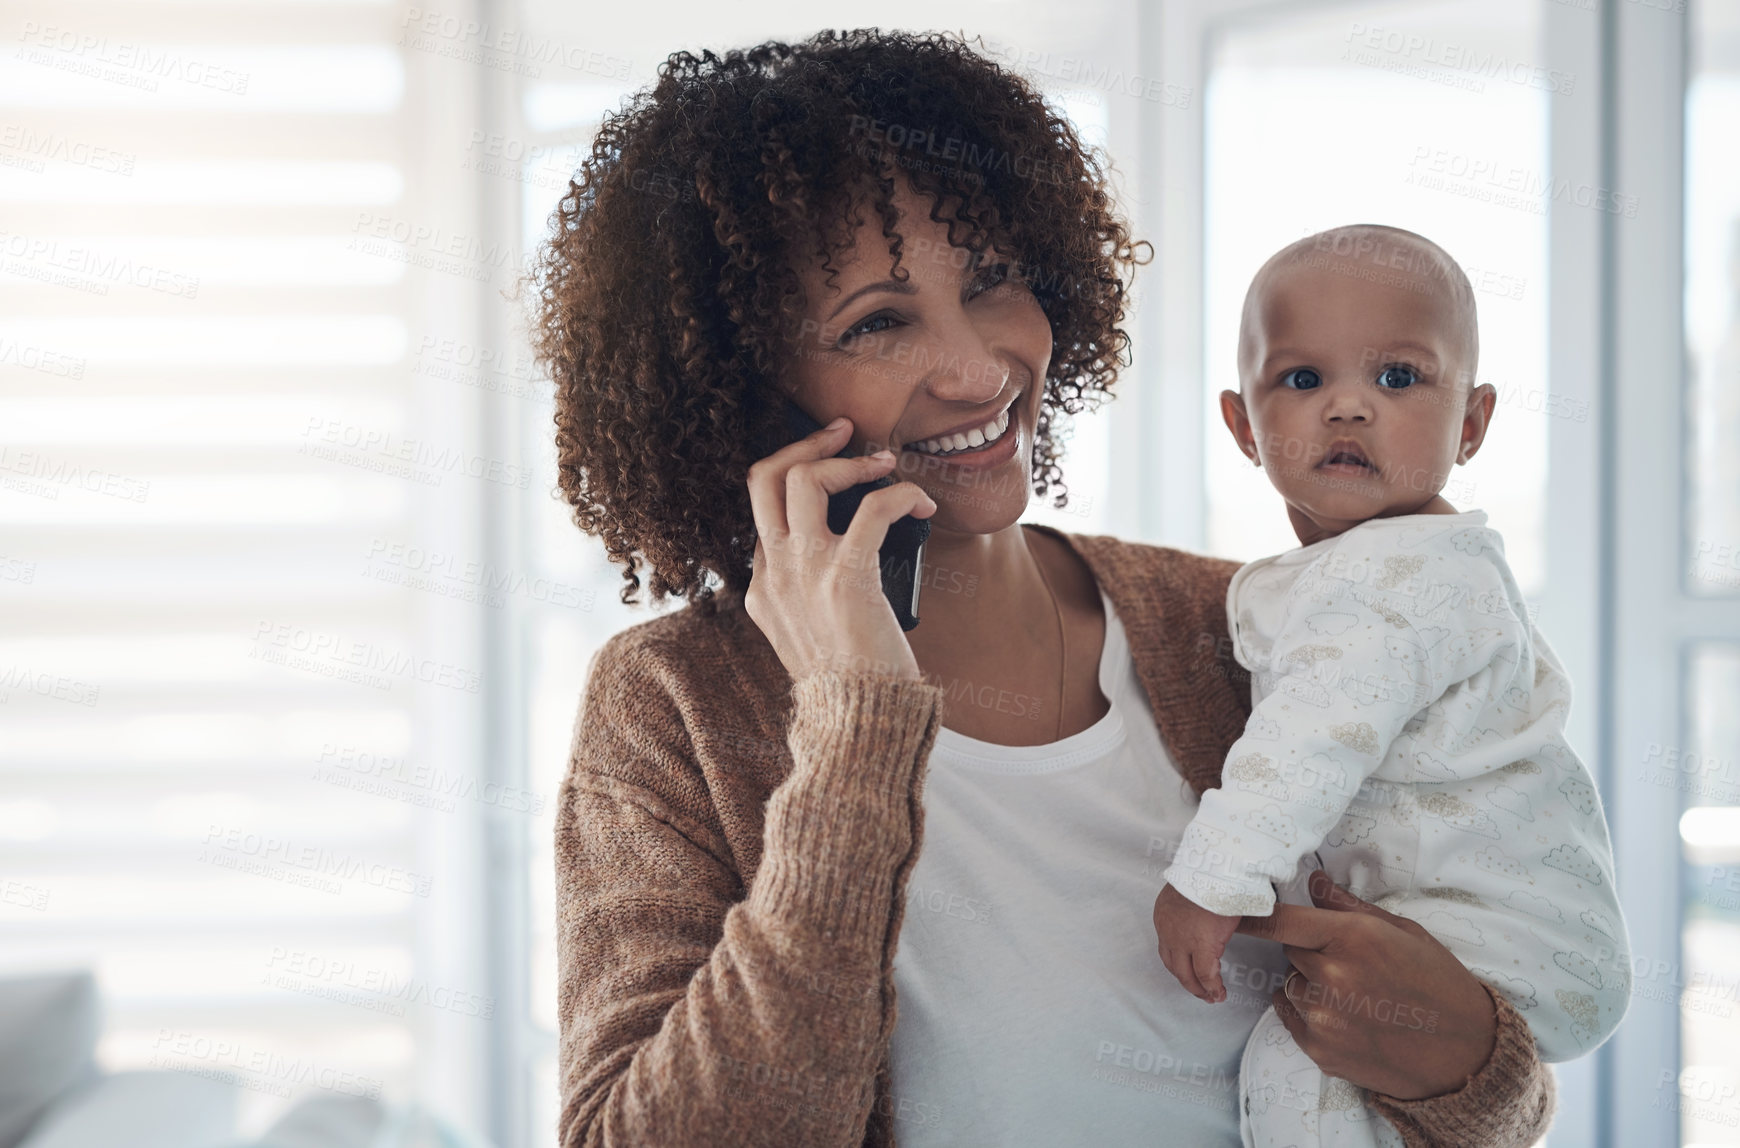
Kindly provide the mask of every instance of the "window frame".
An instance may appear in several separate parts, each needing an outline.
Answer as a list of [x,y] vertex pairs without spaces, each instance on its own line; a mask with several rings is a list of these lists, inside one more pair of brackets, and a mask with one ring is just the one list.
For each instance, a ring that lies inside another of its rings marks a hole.
[[[1634,951],[1679,964],[1682,915],[1678,796],[1621,769],[1667,732],[1688,745],[1686,651],[1695,639],[1740,640],[1740,601],[1691,597],[1680,576],[1686,495],[1681,471],[1649,460],[1680,459],[1684,441],[1683,403],[1617,380],[1667,377],[1684,388],[1683,297],[1658,286],[1683,282],[1683,144],[1687,25],[1685,14],[1618,0],[1597,0],[1592,8],[1543,2],[1540,51],[1545,66],[1588,79],[1549,106],[1549,165],[1553,179],[1623,190],[1657,209],[1628,220],[1590,210],[1548,210],[1548,390],[1589,405],[1590,421],[1553,420],[1549,432],[1547,575],[1555,591],[1541,603],[1540,624],[1580,690],[1567,726],[1574,744],[1588,748],[1610,825]],[[1140,537],[1199,551],[1206,536],[1203,423],[1204,89],[1215,39],[1240,24],[1335,4],[1334,0],[1163,0],[1140,10],[1138,40],[1144,69],[1198,94],[1188,115],[1144,108],[1139,157],[1148,186],[1161,187],[1160,203],[1140,216],[1141,233],[1155,237],[1159,304],[1139,315],[1137,347],[1158,348],[1137,416],[1115,427],[1112,492],[1134,491],[1117,523]],[[1615,1088],[1619,1081],[1645,1081],[1680,1059],[1678,1010],[1636,1002],[1616,1035],[1592,1055],[1554,1068],[1560,1095],[1550,1145],[1678,1143],[1678,1120],[1671,1108],[1651,1105],[1649,1088]],[[1143,437],[1160,440],[1160,450],[1139,449]]]

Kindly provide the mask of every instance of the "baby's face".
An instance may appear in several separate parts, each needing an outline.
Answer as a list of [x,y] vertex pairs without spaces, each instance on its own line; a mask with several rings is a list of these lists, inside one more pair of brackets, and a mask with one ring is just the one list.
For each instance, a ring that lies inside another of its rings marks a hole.
[[1302,541],[1336,534],[1366,519],[1448,508],[1438,497],[1453,464],[1471,457],[1483,436],[1490,403],[1470,402],[1469,348],[1462,317],[1445,283],[1323,253],[1294,264],[1272,268],[1258,284],[1240,353],[1241,391],[1222,394],[1223,414],[1246,456],[1257,458],[1284,499]]

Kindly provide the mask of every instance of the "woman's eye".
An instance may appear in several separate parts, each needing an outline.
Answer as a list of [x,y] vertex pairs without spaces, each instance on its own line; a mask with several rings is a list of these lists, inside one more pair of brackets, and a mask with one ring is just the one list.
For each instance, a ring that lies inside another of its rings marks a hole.
[[1392,365],[1385,368],[1377,378],[1378,386],[1390,389],[1403,389],[1418,381],[1418,376],[1413,368],[1402,365]]
[[1320,375],[1314,370],[1309,368],[1292,369],[1281,377],[1281,384],[1292,389],[1307,390],[1317,388],[1321,383]]
[[884,312],[870,315],[842,333],[837,345],[842,349],[850,349],[859,339],[885,330],[897,321],[893,315]]
[[997,263],[988,266],[976,276],[973,285],[972,296],[976,296],[994,288],[1008,281],[1010,269],[1008,263]]

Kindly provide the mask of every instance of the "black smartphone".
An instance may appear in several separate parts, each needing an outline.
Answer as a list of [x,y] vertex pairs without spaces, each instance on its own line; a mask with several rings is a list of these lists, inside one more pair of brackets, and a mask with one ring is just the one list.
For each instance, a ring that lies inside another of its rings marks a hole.
[[[903,631],[910,631],[917,627],[922,574],[923,549],[931,528],[929,520],[906,515],[890,525],[880,549],[880,560],[882,588]],[[873,490],[895,484],[894,477],[885,476],[850,487],[829,497],[827,517],[830,530],[837,534],[845,533],[863,498]],[[782,399],[790,442],[822,430],[822,425],[789,399]],[[847,451],[843,450],[834,457],[847,457]]]

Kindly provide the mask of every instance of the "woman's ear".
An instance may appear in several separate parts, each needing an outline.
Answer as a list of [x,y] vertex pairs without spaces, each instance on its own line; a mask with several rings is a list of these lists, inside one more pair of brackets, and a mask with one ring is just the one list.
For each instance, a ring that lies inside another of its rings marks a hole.
[[1241,393],[1227,389],[1220,394],[1221,413],[1239,448],[1254,465],[1261,467],[1260,457],[1254,439],[1254,434]]

